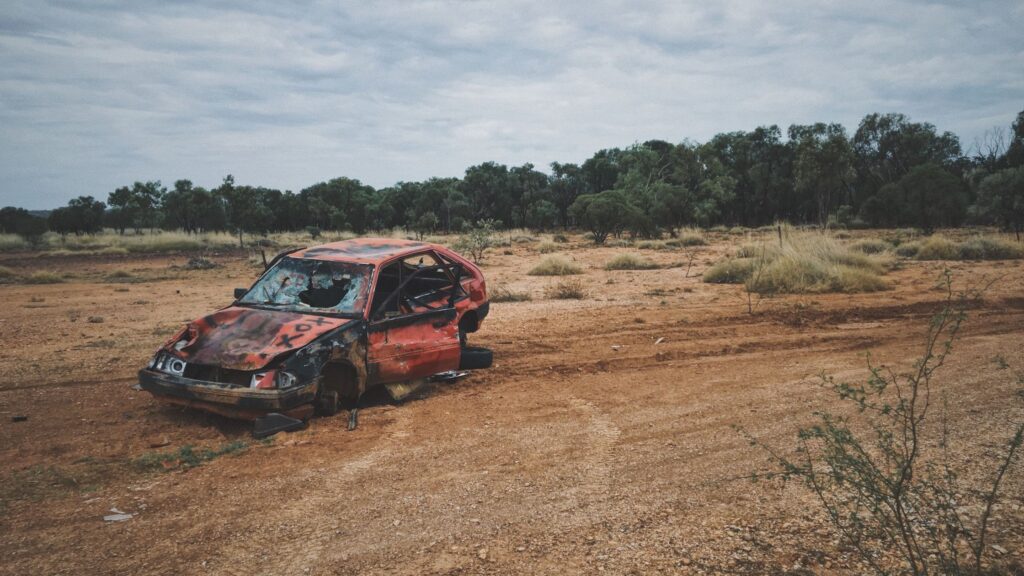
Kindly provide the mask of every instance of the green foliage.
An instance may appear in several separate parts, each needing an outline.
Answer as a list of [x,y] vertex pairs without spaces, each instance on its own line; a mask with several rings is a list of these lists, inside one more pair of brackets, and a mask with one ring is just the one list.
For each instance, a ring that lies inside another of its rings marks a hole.
[[591,233],[595,244],[603,244],[609,235],[621,233],[630,222],[638,219],[639,211],[629,200],[624,192],[617,190],[607,190],[599,193],[583,195],[576,199],[570,209],[572,214],[579,224]]
[[582,270],[579,266],[561,257],[555,256],[548,256],[543,259],[527,273],[528,275],[539,276],[556,276],[582,274]]
[[174,451],[168,452],[157,452],[146,454],[136,459],[133,463],[142,470],[170,470],[180,468],[191,468],[225,455],[238,454],[247,450],[249,446],[245,441],[237,440],[226,444],[215,450],[207,449],[197,449],[190,445],[185,445]]
[[471,257],[477,263],[482,262],[485,251],[489,248],[495,245],[494,232],[496,226],[496,222],[492,220],[480,220],[452,246],[455,251],[469,253]]
[[999,171],[982,180],[978,189],[978,208],[983,217],[1017,233],[1018,241],[1024,228],[1024,165]]
[[[983,574],[987,552],[988,525],[1004,482],[1024,440],[1024,418],[1016,415],[1008,440],[1000,440],[998,453],[971,454],[966,460],[973,471],[986,464],[991,471],[983,481],[965,482],[949,453],[951,443],[945,405],[937,420],[932,415],[938,398],[949,399],[932,380],[949,355],[965,317],[969,296],[953,294],[949,273],[945,273],[946,306],[930,323],[922,355],[907,373],[868,364],[870,375],[863,384],[849,384],[822,373],[821,385],[856,411],[856,418],[824,410],[815,412],[817,423],[798,430],[794,450],[779,451],[744,433],[752,444],[766,450],[773,469],[755,474],[753,479],[798,481],[808,488],[835,529],[877,574]],[[887,560],[894,555],[901,565],[891,566]]]

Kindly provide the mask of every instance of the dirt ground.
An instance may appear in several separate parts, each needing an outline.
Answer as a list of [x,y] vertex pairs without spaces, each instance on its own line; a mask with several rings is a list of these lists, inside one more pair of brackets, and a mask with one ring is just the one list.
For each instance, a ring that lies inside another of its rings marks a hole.
[[[472,343],[493,348],[496,366],[453,384],[438,384],[400,405],[370,398],[352,432],[343,414],[263,443],[250,439],[248,425],[157,403],[149,394],[134,390],[135,372],[183,322],[230,303],[232,287],[248,285],[260,271],[239,254],[212,255],[221,268],[184,271],[188,255],[64,257],[0,254],[0,264],[19,271],[51,270],[69,277],[57,285],[0,285],[0,484],[0,574],[519,574],[778,573],[861,574],[865,568],[831,531],[805,489],[738,479],[766,467],[766,455],[745,441],[734,425],[777,447],[792,447],[796,431],[818,409],[844,409],[813,382],[822,370],[853,382],[866,376],[865,353],[884,365],[906,370],[919,354],[929,317],[940,308],[944,293],[934,288],[944,266],[951,267],[958,288],[997,279],[970,315],[954,353],[936,378],[948,399],[955,460],[982,476],[994,468],[981,457],[1002,447],[1024,410],[1018,395],[1024,366],[1024,262],[906,262],[886,276],[893,289],[876,294],[788,296],[763,300],[751,315],[740,287],[701,283],[700,272],[739,241],[721,234],[710,247],[699,248],[691,270],[682,251],[643,251],[657,263],[685,265],[649,271],[605,271],[602,264],[625,248],[592,248],[578,240],[561,253],[584,266],[588,299],[547,300],[544,288],[560,280],[524,275],[541,257],[530,243],[491,251],[483,266],[489,284],[532,293],[530,302],[497,303]],[[1015,464],[992,524],[1000,562],[1024,561],[1024,465]],[[146,468],[154,454],[175,452],[186,446],[231,452],[195,467]],[[112,507],[134,516],[124,522],[104,522]]]

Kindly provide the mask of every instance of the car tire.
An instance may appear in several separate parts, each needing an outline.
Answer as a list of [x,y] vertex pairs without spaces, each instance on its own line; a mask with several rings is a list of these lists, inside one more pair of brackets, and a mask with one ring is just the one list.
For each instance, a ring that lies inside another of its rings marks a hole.
[[325,416],[332,416],[337,414],[340,410],[340,400],[338,390],[333,390],[321,389],[318,394],[315,401],[315,408],[318,415]]
[[491,367],[493,360],[493,353],[490,349],[479,347],[466,346],[461,348],[459,369],[485,369]]

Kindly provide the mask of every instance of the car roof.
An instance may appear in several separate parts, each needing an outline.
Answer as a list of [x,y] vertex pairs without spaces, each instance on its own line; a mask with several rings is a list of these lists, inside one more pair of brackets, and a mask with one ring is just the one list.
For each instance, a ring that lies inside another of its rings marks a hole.
[[355,238],[311,247],[293,252],[289,256],[296,258],[305,258],[319,260],[373,264],[378,264],[397,256],[401,256],[416,253],[426,249],[439,249],[439,246],[429,243],[409,240],[389,238]]

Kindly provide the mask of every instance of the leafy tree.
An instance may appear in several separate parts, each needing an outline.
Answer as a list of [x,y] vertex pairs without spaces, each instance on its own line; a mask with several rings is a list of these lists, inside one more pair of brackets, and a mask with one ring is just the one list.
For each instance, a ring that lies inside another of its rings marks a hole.
[[938,226],[957,226],[961,224],[966,213],[967,201],[966,188],[963,182],[958,178],[936,164],[924,164],[914,168],[900,180],[899,186],[905,193],[905,203],[902,212],[904,216],[903,224],[910,224],[921,228],[927,233],[931,233]]
[[1015,231],[1018,242],[1024,229],[1024,165],[1013,168],[1009,168],[995,173],[982,180],[979,187],[978,200],[978,207],[985,216],[1007,229]]
[[603,244],[609,235],[619,233],[638,217],[639,211],[621,190],[608,190],[595,194],[587,194],[579,196],[571,207],[572,214],[578,223],[591,233],[596,244]]
[[107,204],[111,207],[111,223],[122,235],[128,226],[132,226],[138,234],[143,228],[156,226],[160,215],[160,206],[163,195],[167,190],[161,186],[160,181],[137,182],[130,187],[121,187],[110,193]]
[[834,206],[845,202],[844,194],[848,189],[848,183],[852,178],[852,150],[844,127],[839,124],[830,124],[818,123],[805,126],[794,125],[789,128],[789,134],[794,146],[794,185],[798,193],[813,203],[815,216],[819,225],[827,225],[828,215]]
[[183,230],[188,233],[197,233],[202,230],[214,228],[223,224],[223,206],[217,200],[212,193],[201,187],[194,187],[190,180],[179,180],[174,183],[174,188],[164,195],[162,201],[162,207],[165,225],[169,225]]

